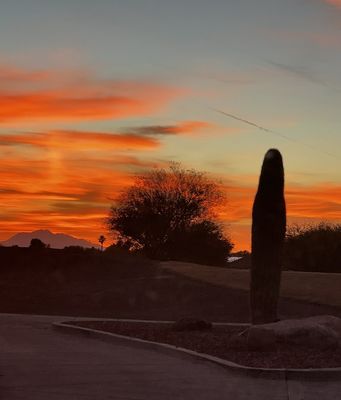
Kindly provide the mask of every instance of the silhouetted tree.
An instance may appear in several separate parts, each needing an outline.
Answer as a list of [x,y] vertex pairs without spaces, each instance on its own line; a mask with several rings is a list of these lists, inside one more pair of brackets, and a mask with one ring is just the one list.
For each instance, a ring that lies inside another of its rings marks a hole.
[[168,248],[170,258],[203,264],[222,265],[226,264],[227,258],[234,245],[225,237],[219,224],[216,222],[208,220],[203,220],[203,221],[190,224],[180,231],[175,231],[169,238]]
[[33,238],[30,243],[30,244],[29,248],[34,250],[38,250],[47,248],[47,245],[39,239],[37,238]]
[[103,245],[106,240],[105,236],[104,235],[100,235],[98,239],[99,243],[100,243],[100,248],[102,252],[103,250]]
[[222,203],[224,196],[216,183],[208,179],[204,173],[193,170],[184,170],[178,164],[174,164],[168,169],[155,169],[137,177],[133,186],[124,191],[111,209],[108,221],[109,229],[117,234],[120,245],[125,246],[132,250],[143,249],[146,255],[152,258],[163,259],[183,259],[199,261],[204,258],[213,263],[224,263],[233,245],[224,237],[221,226],[216,222],[214,208]]
[[253,206],[252,221],[252,244],[251,267],[251,288],[250,286],[251,315],[252,323],[267,323],[277,321],[277,307],[279,295],[282,261],[282,253],[285,236],[286,226],[286,211],[284,195],[284,171],[282,157],[279,151],[275,149],[270,149],[265,155],[260,176],[258,189]]

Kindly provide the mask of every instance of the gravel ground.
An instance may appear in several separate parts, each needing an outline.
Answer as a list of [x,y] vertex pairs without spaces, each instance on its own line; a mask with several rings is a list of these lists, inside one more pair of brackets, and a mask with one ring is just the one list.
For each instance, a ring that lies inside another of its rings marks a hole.
[[79,321],[71,323],[75,325],[109,332],[177,346],[219,357],[245,366],[271,368],[332,368],[341,367],[341,349],[323,351],[305,347],[283,345],[279,345],[277,350],[268,352],[248,351],[245,339],[235,340],[236,336],[243,331],[244,328],[236,327],[214,326],[212,330],[206,331],[188,331],[182,332],[174,331],[169,324],[141,323],[104,321]]

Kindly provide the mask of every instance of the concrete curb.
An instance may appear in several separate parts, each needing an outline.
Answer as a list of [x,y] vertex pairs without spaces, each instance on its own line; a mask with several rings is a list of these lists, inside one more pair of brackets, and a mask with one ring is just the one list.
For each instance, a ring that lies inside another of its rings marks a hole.
[[[114,343],[119,343],[125,345],[132,345],[140,348],[151,349],[173,355],[176,354],[188,358],[194,358],[208,361],[237,373],[245,374],[249,376],[262,378],[273,379],[326,381],[330,380],[332,381],[341,379],[341,368],[300,369],[260,368],[244,366],[210,355],[163,343],[155,342],[146,340],[83,327],[72,325],[72,321],[67,322],[57,322],[52,324],[53,328],[65,333],[76,333],[84,335],[91,338],[99,339],[103,341]],[[153,321],[133,320],[121,320],[117,319],[116,321],[135,322],[151,322]],[[235,324],[223,323],[220,325],[239,325]],[[169,321],[163,321],[163,323],[169,323]],[[243,326],[246,324],[238,324]]]
[[[11,317],[30,317],[37,318],[60,319],[76,321],[102,321],[125,322],[150,323],[161,324],[170,324],[176,322],[175,320],[155,320],[141,319],[119,318],[92,317],[79,316],[65,315],[64,316],[58,315],[34,314],[29,314],[7,313],[0,313],[0,316]],[[250,323],[236,322],[214,322],[211,324],[218,326],[236,326],[245,327],[250,326]]]

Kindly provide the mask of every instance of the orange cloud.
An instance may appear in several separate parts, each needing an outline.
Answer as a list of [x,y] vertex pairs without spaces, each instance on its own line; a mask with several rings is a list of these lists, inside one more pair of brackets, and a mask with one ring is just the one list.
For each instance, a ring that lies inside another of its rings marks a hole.
[[[341,220],[341,186],[334,184],[324,184],[308,186],[289,185],[286,188],[285,193],[287,208],[287,214],[289,218],[313,218],[319,220],[327,219],[330,220]],[[257,188],[257,183],[253,186],[242,186],[234,182],[223,186],[228,198],[226,209],[220,211],[223,219],[230,222],[234,222],[242,220],[246,221],[251,219],[251,211],[254,198]]]
[[[25,151],[24,155],[16,154],[14,158],[11,153],[6,157],[0,158],[0,240],[12,233],[21,230],[29,230],[40,226],[60,231],[62,227],[77,235],[78,229],[88,237],[103,231],[102,223],[114,198],[126,187],[132,183],[135,174],[139,169],[152,168],[160,163],[144,161],[132,156],[127,156],[123,154],[113,155],[112,160],[108,158],[71,158],[66,158],[57,163],[47,155],[41,159],[31,159]],[[82,225],[86,227],[83,232]]]
[[337,7],[341,7],[341,0],[324,0],[324,2],[330,5]]
[[[319,31],[314,32],[301,30],[277,30],[263,30],[266,36],[271,36],[271,38],[277,38],[281,40],[288,41],[295,43],[299,42],[303,43],[307,43],[311,44],[325,48],[339,48],[341,45],[339,36],[332,33]],[[308,75],[308,77],[311,81],[312,72],[308,71],[308,74],[302,69],[298,68],[295,75]]]
[[46,133],[40,133],[18,134],[9,135],[9,134],[0,135],[0,146],[27,145],[43,148],[56,149],[73,149],[77,150],[88,149],[94,150],[103,149],[152,149],[158,147],[159,143],[156,139],[130,134],[115,134],[96,132],[66,131],[53,131]]
[[177,97],[184,94],[184,90],[150,82],[134,81],[105,80],[84,73],[47,71],[27,71],[16,68],[0,65],[0,123],[8,124],[21,121],[68,121],[110,119],[146,115],[150,114],[159,110]]
[[207,122],[201,121],[187,121],[172,125],[155,125],[135,127],[126,129],[126,131],[133,134],[142,135],[165,135],[192,134],[196,134],[197,132],[214,126],[214,125]]
[[214,125],[203,121],[186,121],[176,126],[175,131],[176,134],[184,134],[195,135],[199,132],[208,128],[213,127],[214,127]]
[[37,82],[41,82],[49,80],[56,77],[56,75],[50,72],[46,71],[28,71],[20,69],[10,65],[0,64],[0,80],[2,87],[11,85],[16,84],[25,84]]
[[[124,188],[132,184],[133,174],[120,168],[119,164],[115,164],[111,167],[93,162],[88,162],[86,166],[77,160],[69,160],[56,167],[52,165],[49,160],[42,160],[32,166],[30,171],[25,172],[24,164],[30,166],[30,161],[26,159],[21,168],[11,171],[13,163],[0,161],[0,202],[1,206],[0,227],[0,240],[17,231],[27,231],[44,227],[59,232],[63,231],[95,240],[98,232],[105,233],[104,221],[113,198]],[[122,163],[129,163],[129,160],[120,159]]]
[[329,184],[322,185],[318,185],[311,187],[302,188],[296,187],[289,187],[286,192],[288,207],[288,213],[289,217],[312,218],[319,220],[337,220],[341,219],[341,186]]

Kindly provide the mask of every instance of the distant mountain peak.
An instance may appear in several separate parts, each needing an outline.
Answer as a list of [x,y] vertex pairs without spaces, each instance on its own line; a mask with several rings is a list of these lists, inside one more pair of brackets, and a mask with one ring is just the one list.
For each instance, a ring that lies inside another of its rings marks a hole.
[[98,247],[98,246],[86,240],[77,238],[63,233],[54,233],[47,229],[41,229],[36,231],[28,232],[20,232],[14,235],[7,240],[0,243],[1,245],[6,246],[10,246],[29,247],[31,240],[35,238],[40,240],[46,244],[50,245],[51,248],[55,248],[59,249],[63,248],[67,246],[78,246],[87,248],[92,247]]

